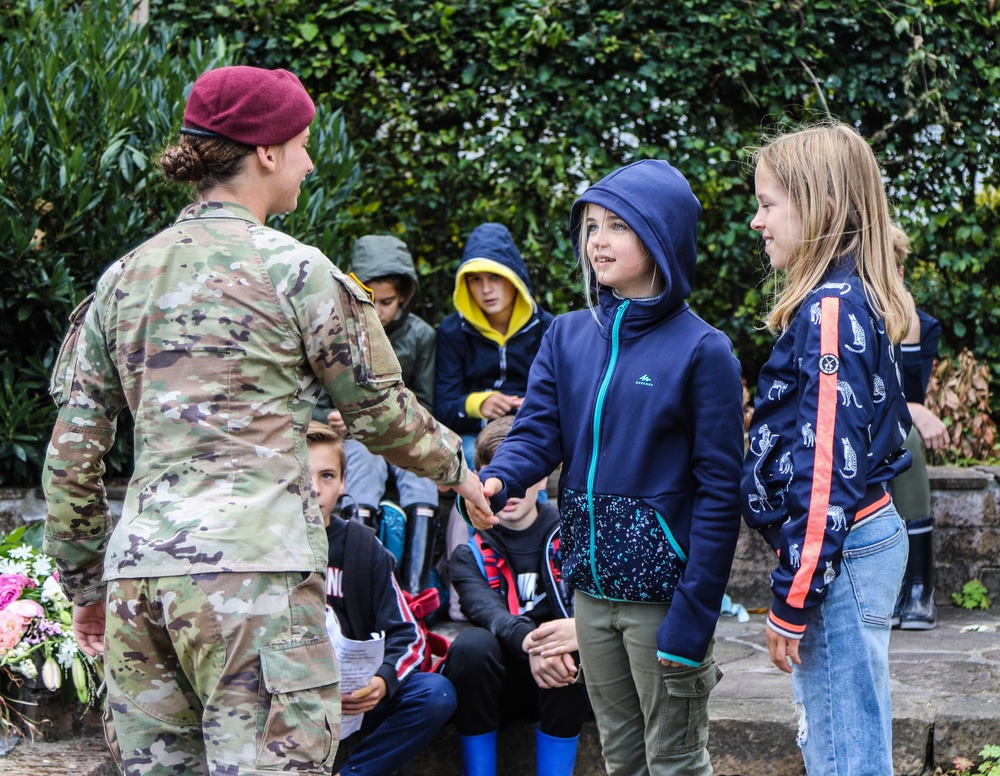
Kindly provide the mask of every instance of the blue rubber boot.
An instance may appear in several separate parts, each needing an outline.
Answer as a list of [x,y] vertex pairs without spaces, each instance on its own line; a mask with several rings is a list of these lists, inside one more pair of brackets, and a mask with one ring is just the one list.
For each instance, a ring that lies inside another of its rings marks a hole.
[[571,776],[574,769],[579,736],[568,738],[558,738],[545,734],[536,728],[536,776]]
[[487,733],[473,736],[460,736],[462,761],[462,767],[461,776],[496,776],[496,757],[497,731],[492,731]]

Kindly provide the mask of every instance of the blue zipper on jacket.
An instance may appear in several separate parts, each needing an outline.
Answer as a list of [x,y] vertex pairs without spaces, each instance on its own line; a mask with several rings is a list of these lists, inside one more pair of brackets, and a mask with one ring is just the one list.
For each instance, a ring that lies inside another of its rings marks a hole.
[[630,301],[626,299],[618,306],[611,334],[611,355],[598,392],[592,424],[592,452],[587,481],[587,501],[590,526],[590,565],[593,580],[601,597],[606,597],[598,577],[596,567],[596,521],[594,509],[593,495],[599,451],[600,427],[603,406],[611,379],[617,363],[619,351],[619,337],[621,321]]

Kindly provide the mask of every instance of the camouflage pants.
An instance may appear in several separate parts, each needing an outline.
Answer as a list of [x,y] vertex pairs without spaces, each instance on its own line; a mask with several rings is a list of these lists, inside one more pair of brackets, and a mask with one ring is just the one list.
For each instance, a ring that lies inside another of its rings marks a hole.
[[141,579],[120,579],[109,582],[105,655],[109,713],[105,714],[109,742],[124,774],[220,775],[264,774],[285,771],[330,775],[339,737],[340,701],[338,667],[326,632],[324,584],[320,574],[280,573],[223,573]]

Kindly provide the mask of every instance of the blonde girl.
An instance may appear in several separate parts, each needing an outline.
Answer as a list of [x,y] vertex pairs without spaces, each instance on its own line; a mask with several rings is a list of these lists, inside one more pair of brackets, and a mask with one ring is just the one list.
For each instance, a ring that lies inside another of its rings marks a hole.
[[751,222],[777,275],[778,294],[766,322],[779,339],[760,374],[741,490],[744,519],[765,537],[778,555],[778,566],[771,575],[773,598],[766,628],[770,658],[781,670],[791,673],[795,695],[801,706],[798,742],[809,774],[892,774],[888,654],[890,620],[907,555],[905,529],[886,490],[886,482],[909,466],[909,454],[900,449],[911,424],[901,386],[897,344],[908,330],[912,306],[896,270],[887,201],[881,172],[870,146],[846,124],[830,123],[779,136],[756,151],[754,158],[757,210]]

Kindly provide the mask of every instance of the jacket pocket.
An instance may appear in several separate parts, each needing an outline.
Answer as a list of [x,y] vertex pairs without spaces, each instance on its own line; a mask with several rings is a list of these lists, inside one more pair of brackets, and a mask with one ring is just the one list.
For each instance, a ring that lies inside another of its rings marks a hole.
[[340,674],[332,646],[327,638],[316,638],[308,641],[278,644],[260,650],[261,671],[262,677],[257,725],[257,766],[263,769],[284,770],[288,769],[332,772],[333,762],[340,731]]
[[640,499],[611,495],[593,495],[594,518],[592,522],[585,494],[564,487],[561,497],[563,521],[562,544],[564,553],[563,573],[572,586],[585,592],[611,599],[638,602],[669,603],[684,567],[683,550],[672,535],[666,520]]

